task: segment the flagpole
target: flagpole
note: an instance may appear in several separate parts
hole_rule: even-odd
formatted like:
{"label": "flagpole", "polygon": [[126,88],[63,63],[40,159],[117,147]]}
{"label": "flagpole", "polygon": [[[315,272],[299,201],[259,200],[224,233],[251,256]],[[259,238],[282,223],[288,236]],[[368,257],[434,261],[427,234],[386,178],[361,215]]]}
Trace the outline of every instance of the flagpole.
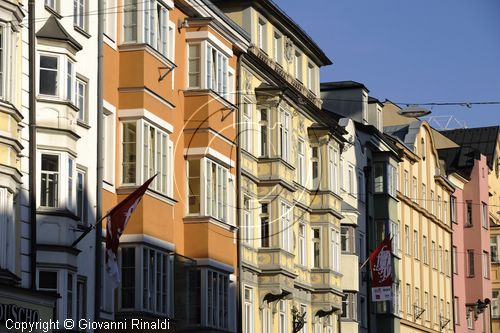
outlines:
{"label": "flagpole", "polygon": [[368,262],[370,258],[369,256],[360,267],[359,269],[362,269]]}
{"label": "flagpole", "polygon": [[102,222],[109,214],[109,213],[104,216],[98,221],[93,225],[88,227],[71,245],[71,247],[74,247],[79,243],[93,230],[102,223]]}

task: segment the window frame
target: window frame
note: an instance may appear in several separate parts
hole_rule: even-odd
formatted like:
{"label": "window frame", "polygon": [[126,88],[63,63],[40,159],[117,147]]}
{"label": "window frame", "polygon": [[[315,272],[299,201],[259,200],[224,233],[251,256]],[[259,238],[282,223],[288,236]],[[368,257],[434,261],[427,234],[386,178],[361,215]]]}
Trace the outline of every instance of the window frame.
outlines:
{"label": "window frame", "polygon": [[85,0],[73,0],[73,23],[74,27],[78,30],[79,29],[83,31],[87,31],[87,1]]}

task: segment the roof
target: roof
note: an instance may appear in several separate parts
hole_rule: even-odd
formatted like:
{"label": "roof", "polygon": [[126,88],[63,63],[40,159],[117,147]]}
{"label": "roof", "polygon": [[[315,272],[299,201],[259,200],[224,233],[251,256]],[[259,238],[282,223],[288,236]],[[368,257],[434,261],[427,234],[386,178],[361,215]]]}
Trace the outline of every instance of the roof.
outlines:
{"label": "roof", "polygon": [[[321,64],[322,65],[330,65],[333,63],[324,52],[310,36],[274,2],[270,0],[249,0],[248,2],[261,7],[268,16],[270,18],[275,18],[279,22],[283,22],[291,31],[293,37],[301,41],[304,45],[305,49],[304,51],[308,51],[315,55]],[[232,5],[236,4],[240,5],[241,1],[227,0],[210,0],[216,4],[225,4]]]}
{"label": "roof", "polygon": [[83,48],[64,28],[59,21],[53,14],[47,20],[41,29],[36,33],[36,37],[50,39],[69,43],[72,47],[79,51]]}
{"label": "roof", "polygon": [[448,174],[454,172],[467,179],[470,179],[471,173],[474,167],[474,161],[480,159],[480,152],[472,147],[453,147],[455,148],[438,149],[439,158],[445,162],[445,167]]}
{"label": "roof", "polygon": [[469,147],[477,149],[481,154],[486,155],[488,167],[492,169],[495,158],[497,158],[496,153],[496,148],[500,131],[500,126],[493,126],[491,127],[486,127],[472,128],[449,130],[441,131],[441,133],[462,147]]}
{"label": "roof", "polygon": [[350,89],[356,89],[360,88],[369,91],[364,84],[354,81],[349,80],[347,81],[340,81],[328,82],[324,82],[320,84],[320,90],[323,91],[333,90]]}
{"label": "roof", "polygon": [[413,152],[416,138],[420,130],[421,122],[417,120],[409,124],[398,125],[388,126],[384,127],[384,133],[392,136],[398,139],[403,143]]}

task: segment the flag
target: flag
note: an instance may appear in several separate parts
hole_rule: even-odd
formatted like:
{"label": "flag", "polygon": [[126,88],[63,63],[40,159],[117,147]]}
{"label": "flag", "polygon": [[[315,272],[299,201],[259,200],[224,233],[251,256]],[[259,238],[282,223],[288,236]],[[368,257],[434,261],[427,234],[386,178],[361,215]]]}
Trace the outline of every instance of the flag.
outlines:
{"label": "flag", "polygon": [[391,244],[392,238],[388,234],[383,242],[379,244],[375,250],[369,256],[371,275],[372,281],[371,285],[372,289],[372,300],[376,302],[390,300],[392,299],[392,285],[393,281],[392,274],[392,251]]}
{"label": "flag", "polygon": [[106,272],[108,273],[111,283],[113,289],[117,288],[120,283],[120,274],[117,260],[117,256],[119,244],[119,240],[131,216],[150,184],[156,176],[156,175],[146,181],[142,186],[138,188],[112,209],[107,215],[106,238],[106,262]]}

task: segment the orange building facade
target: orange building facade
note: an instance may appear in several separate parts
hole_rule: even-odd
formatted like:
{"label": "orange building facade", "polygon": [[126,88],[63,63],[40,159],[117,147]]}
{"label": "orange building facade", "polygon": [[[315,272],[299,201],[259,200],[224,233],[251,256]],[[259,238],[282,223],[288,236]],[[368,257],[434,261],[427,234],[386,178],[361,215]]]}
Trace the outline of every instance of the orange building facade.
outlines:
{"label": "orange building facade", "polygon": [[[124,8],[116,13],[112,10],[106,15],[104,45],[104,159],[103,214],[153,175],[158,175],[134,213],[121,239],[119,258],[123,282],[114,294],[103,292],[101,318],[173,318],[176,326],[199,332],[220,331],[236,331],[237,244],[236,239],[236,116],[235,98],[238,54],[248,47],[243,31],[226,20],[213,8],[202,3],[191,5],[184,1],[149,1],[127,0],[115,2],[108,0],[105,8]],[[109,290],[103,278],[103,290]]]}

